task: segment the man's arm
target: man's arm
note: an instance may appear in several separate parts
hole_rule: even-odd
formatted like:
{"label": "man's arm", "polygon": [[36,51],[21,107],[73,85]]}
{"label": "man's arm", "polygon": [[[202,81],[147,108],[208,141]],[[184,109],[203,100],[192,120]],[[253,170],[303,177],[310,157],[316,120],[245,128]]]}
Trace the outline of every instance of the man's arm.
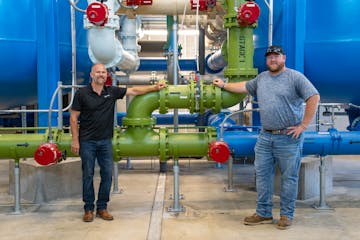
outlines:
{"label": "man's arm", "polygon": [[131,96],[143,95],[144,94],[150,92],[157,91],[161,90],[161,89],[166,87],[166,85],[164,82],[158,81],[156,85],[144,86],[138,86],[127,88],[126,95]]}
{"label": "man's arm", "polygon": [[225,83],[223,80],[219,79],[214,79],[212,83],[218,87],[230,92],[239,93],[247,93],[246,84],[247,81],[237,82]]}
{"label": "man's arm", "polygon": [[320,95],[318,94],[317,94],[310,97],[306,100],[306,104],[304,116],[301,124],[305,129],[307,128],[314,117],[317,110],[318,103],[320,99]]}
{"label": "man's arm", "polygon": [[80,112],[79,111],[71,110],[70,115],[70,128],[72,136],[71,151],[76,154],[79,154],[79,147],[80,149],[79,140],[79,133],[78,118],[80,114]]}
{"label": "man's arm", "polygon": [[309,125],[314,117],[317,110],[318,103],[320,99],[320,95],[319,94],[315,94],[307,99],[306,102],[305,111],[303,119],[300,125],[296,126],[289,127],[288,130],[288,135],[292,135],[293,138],[298,138],[301,133],[306,130],[306,129]]}

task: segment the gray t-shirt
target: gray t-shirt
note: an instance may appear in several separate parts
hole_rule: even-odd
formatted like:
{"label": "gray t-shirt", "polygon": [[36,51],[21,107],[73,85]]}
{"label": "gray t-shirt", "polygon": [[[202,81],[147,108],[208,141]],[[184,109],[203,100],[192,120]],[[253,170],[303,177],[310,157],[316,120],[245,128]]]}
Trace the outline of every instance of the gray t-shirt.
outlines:
{"label": "gray t-shirt", "polygon": [[256,97],[259,105],[261,123],[263,128],[269,130],[274,130],[283,129],[291,126],[295,126],[300,124],[302,120],[304,112],[304,108],[303,103],[310,97],[319,93],[308,79],[301,73],[295,70],[286,68],[285,71],[277,75],[272,75],[267,71],[261,73],[255,78],[246,83],[246,88],[249,94]]}

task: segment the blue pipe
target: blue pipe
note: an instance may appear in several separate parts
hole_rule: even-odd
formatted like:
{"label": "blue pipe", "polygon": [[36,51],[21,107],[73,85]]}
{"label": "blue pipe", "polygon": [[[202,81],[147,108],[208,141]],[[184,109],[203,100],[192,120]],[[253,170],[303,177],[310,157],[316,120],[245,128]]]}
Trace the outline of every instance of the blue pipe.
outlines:
{"label": "blue pipe", "polygon": [[[199,118],[201,117],[198,113],[192,114],[185,113],[181,113],[177,116],[179,116],[179,124],[190,124],[199,125],[199,122],[201,122]],[[161,125],[172,125],[173,123],[173,114],[152,114],[152,117],[155,117],[156,121],[156,124]],[[122,126],[122,119],[125,115],[126,117],[126,112],[118,112],[117,115],[117,119],[118,125]],[[63,124],[66,126],[70,125],[69,124],[69,117],[70,113],[66,112],[64,113],[63,114]],[[209,116],[205,115],[202,117],[206,118]],[[204,122],[207,122],[207,119],[205,119]]]}
{"label": "blue pipe", "polygon": [[[319,155],[323,156],[328,155],[356,155],[360,154],[360,132],[340,132],[333,128],[332,128],[325,132],[304,132],[305,136],[303,150],[303,155]],[[258,131],[248,132],[250,131],[241,131],[233,129],[231,130],[224,131],[223,136],[224,141],[228,144],[231,152],[237,157],[254,156],[254,148],[256,141],[258,137]]]}
{"label": "blue pipe", "polygon": [[213,74],[215,74],[221,72],[227,65],[227,63],[225,59],[222,54],[222,49],[219,49],[219,50],[213,53],[208,54],[205,59],[205,67],[208,73]]}
{"label": "blue pipe", "polygon": [[[140,65],[138,71],[167,71],[167,60],[165,59],[140,59]],[[183,71],[196,71],[197,68],[195,59],[180,59],[179,62],[180,70]]]}
{"label": "blue pipe", "polygon": [[[179,116],[179,124],[184,125],[188,125],[205,126],[208,121],[210,114],[208,113],[203,114],[193,113],[194,114],[186,113],[181,113],[177,116]],[[22,127],[21,117],[20,113],[13,116],[15,117],[6,117],[2,118],[0,115],[0,127]],[[152,114],[152,117],[155,117],[157,125],[173,125],[173,114]],[[27,113],[27,127],[35,126],[34,113]],[[69,112],[63,112],[63,126],[70,126],[69,120],[69,116],[70,116]],[[118,112],[117,117],[118,125],[122,126],[122,117],[126,116],[126,112]],[[53,114],[57,117],[56,113]],[[236,124],[233,121],[232,124]]]}

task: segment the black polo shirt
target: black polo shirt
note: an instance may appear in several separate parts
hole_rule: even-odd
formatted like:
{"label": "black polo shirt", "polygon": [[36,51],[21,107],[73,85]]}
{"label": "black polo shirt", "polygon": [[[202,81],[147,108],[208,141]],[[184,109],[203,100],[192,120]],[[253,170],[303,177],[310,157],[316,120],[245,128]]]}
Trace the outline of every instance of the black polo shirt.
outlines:
{"label": "black polo shirt", "polygon": [[79,140],[104,140],[102,139],[112,138],[113,134],[114,125],[114,108],[116,100],[124,97],[126,93],[127,88],[121,88],[113,86],[105,86],[100,96],[93,90],[91,84],[86,87],[79,89],[75,94],[72,106],[72,110],[80,111],[80,118]]}

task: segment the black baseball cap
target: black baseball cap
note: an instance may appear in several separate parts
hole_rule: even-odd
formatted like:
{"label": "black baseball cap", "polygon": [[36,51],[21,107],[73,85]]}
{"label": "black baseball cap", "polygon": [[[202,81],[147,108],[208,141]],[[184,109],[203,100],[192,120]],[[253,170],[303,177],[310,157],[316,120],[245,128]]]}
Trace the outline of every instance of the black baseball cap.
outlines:
{"label": "black baseball cap", "polygon": [[282,48],[282,47],[275,45],[271,45],[273,46],[269,46],[266,51],[265,56],[267,56],[272,53],[285,55],[285,53],[283,49]]}

